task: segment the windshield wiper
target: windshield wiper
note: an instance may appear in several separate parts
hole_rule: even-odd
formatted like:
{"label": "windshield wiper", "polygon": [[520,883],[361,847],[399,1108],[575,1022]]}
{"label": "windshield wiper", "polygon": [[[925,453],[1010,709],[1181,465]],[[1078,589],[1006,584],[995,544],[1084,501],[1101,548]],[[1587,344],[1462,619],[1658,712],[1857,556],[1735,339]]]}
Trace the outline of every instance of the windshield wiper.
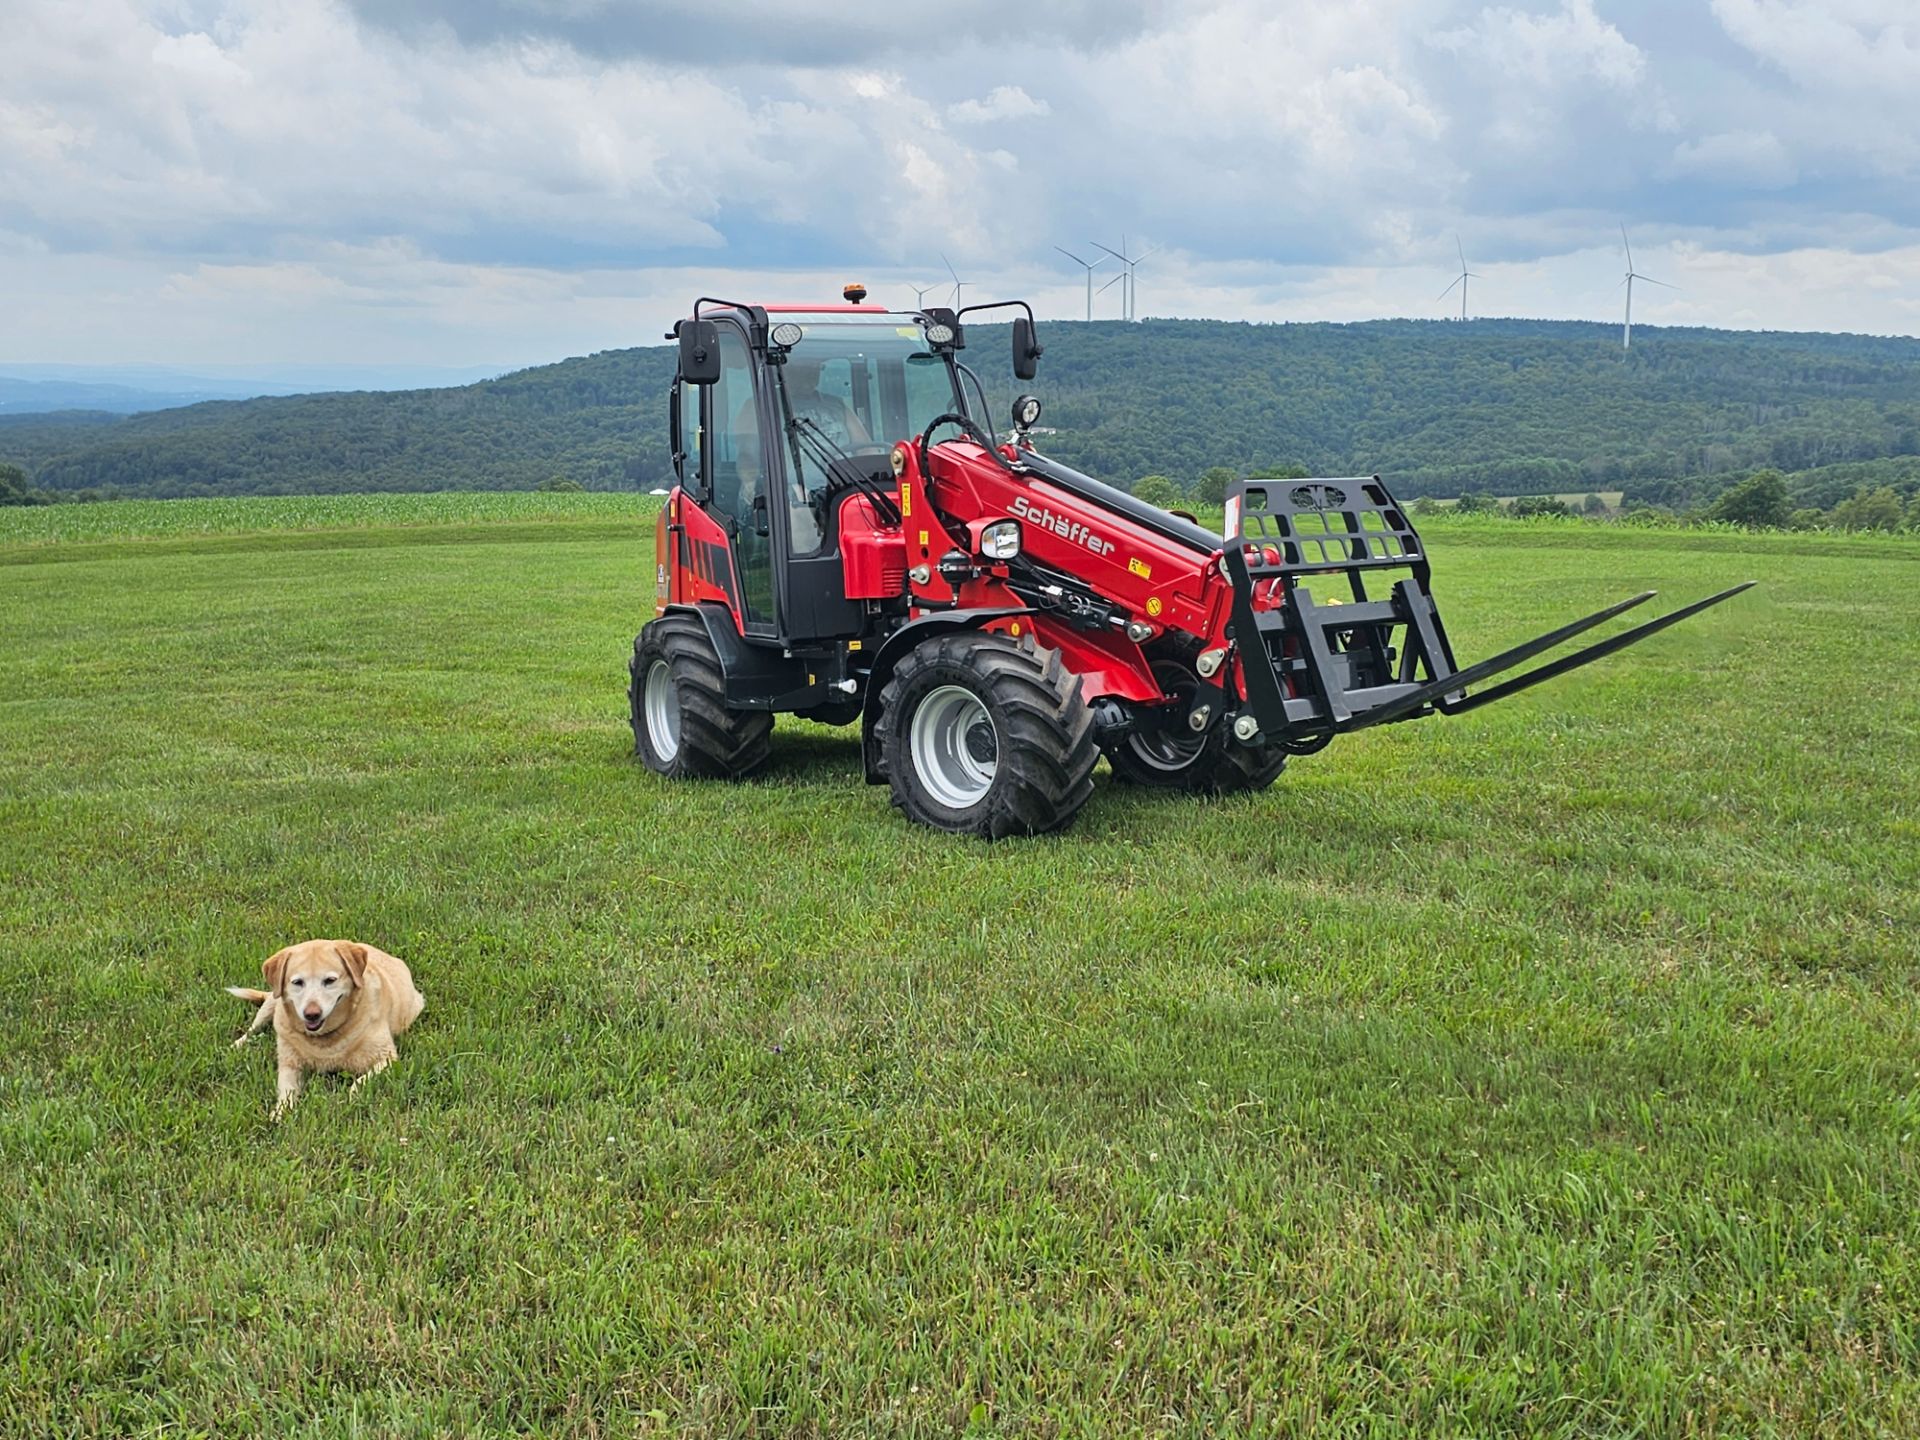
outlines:
{"label": "windshield wiper", "polygon": [[789,432],[797,449],[804,443],[810,456],[831,481],[838,479],[858,490],[873,502],[884,524],[899,524],[901,517],[897,502],[890,489],[882,486],[856,464],[853,457],[843,448],[811,417],[789,415]]}

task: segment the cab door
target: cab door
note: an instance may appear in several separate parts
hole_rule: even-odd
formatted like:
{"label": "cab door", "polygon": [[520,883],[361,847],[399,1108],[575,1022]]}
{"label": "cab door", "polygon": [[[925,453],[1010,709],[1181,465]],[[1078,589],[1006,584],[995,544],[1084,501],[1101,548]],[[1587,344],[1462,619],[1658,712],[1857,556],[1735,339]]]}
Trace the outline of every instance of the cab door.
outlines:
{"label": "cab door", "polygon": [[716,382],[703,388],[700,459],[710,511],[730,533],[735,571],[740,585],[739,601],[747,635],[771,636],[775,634],[773,517],[770,509],[767,459],[761,443],[761,404],[752,357],[744,334],[734,325],[723,322],[718,327],[720,373]]}

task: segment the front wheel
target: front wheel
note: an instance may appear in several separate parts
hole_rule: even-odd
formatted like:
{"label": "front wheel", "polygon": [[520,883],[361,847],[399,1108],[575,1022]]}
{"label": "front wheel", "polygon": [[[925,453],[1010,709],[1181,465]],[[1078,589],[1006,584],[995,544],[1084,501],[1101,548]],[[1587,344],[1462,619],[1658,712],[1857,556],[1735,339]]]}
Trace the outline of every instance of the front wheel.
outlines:
{"label": "front wheel", "polygon": [[1016,641],[1000,634],[966,631],[932,638],[905,656],[882,691],[878,730],[881,766],[890,785],[892,801],[912,819],[941,830],[992,839],[1049,832],[1069,824],[1092,794],[1092,772],[1098,757],[1091,712],[1082,700],[1080,677],[1067,669],[1058,651],[1040,649],[1030,634]]}
{"label": "front wheel", "polygon": [[741,778],[765,762],[771,750],[772,714],[729,708],[725,702],[724,672],[702,620],[691,614],[673,611],[647,624],[636,639],[630,667],[630,714],[637,754],[653,771],[670,778]]}

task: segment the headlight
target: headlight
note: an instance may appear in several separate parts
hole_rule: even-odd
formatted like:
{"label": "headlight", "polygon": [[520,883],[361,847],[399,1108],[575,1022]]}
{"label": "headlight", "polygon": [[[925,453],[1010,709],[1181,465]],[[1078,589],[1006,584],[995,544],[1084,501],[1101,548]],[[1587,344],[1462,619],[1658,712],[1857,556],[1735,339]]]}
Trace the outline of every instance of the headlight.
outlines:
{"label": "headlight", "polygon": [[1038,398],[1030,395],[1022,395],[1015,400],[1012,409],[1012,417],[1015,427],[1024,430],[1030,429],[1036,424],[1041,412],[1041,403]]}
{"label": "headlight", "polygon": [[1018,556],[1021,550],[1021,528],[1018,521],[1004,520],[983,528],[980,537],[980,553],[987,559],[998,561],[1010,560]]}
{"label": "headlight", "polygon": [[925,338],[931,346],[939,346],[947,344],[953,340],[954,334],[953,329],[944,323],[934,322],[927,325],[925,329]]}
{"label": "headlight", "polygon": [[801,342],[804,336],[803,326],[792,322],[783,322],[772,327],[770,338],[774,344],[788,349]]}

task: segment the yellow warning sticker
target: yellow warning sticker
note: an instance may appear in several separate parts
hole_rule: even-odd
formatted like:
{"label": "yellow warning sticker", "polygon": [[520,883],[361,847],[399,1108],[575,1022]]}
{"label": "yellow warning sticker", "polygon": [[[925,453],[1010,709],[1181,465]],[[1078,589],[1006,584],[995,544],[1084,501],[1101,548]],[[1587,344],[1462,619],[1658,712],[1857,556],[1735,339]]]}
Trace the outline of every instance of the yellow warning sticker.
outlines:
{"label": "yellow warning sticker", "polygon": [[911,493],[909,485],[903,482],[900,488],[900,511],[903,518],[911,514]]}
{"label": "yellow warning sticker", "polygon": [[1148,615],[1157,617],[1162,613],[1163,603],[1159,596],[1148,597],[1145,608]]}
{"label": "yellow warning sticker", "polygon": [[1144,579],[1151,579],[1151,570],[1147,563],[1136,557],[1130,557],[1128,563],[1128,569],[1134,574]]}
{"label": "yellow warning sticker", "polygon": [[918,542],[922,552],[926,551],[929,545],[929,532],[926,530],[919,531]]}

